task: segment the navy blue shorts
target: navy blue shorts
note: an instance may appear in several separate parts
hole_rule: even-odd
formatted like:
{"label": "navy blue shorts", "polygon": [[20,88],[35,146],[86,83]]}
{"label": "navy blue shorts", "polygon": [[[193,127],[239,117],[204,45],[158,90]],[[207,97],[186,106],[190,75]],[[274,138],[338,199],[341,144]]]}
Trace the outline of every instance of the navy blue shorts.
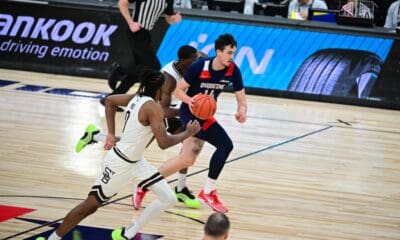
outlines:
{"label": "navy blue shorts", "polygon": [[227,137],[230,140],[229,136],[227,134],[220,124],[218,123],[214,117],[211,118],[207,120],[202,120],[197,118],[192,114],[187,106],[182,105],[179,111],[179,117],[185,129],[189,121],[193,120],[197,120],[200,124],[201,126],[201,130],[194,136],[196,137],[206,141],[210,143],[214,142],[217,139],[221,139],[221,141],[224,141]]}

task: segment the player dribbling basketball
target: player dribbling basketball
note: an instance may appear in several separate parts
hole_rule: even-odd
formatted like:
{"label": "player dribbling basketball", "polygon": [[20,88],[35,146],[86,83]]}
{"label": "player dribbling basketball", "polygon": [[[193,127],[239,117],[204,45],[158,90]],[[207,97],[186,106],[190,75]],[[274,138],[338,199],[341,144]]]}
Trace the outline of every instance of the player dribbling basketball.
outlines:
{"label": "player dribbling basketball", "polygon": [[[185,125],[190,121],[197,118],[190,112],[190,107],[194,101],[193,96],[199,93],[203,93],[211,95],[217,100],[219,95],[227,84],[232,83],[238,106],[235,116],[238,123],[244,123],[246,120],[246,114],[247,110],[245,92],[240,71],[233,61],[234,54],[236,50],[237,44],[232,35],[228,34],[222,34],[215,42],[216,57],[201,59],[192,64],[175,90],[175,94],[182,102],[179,114],[181,121]],[[216,182],[233,147],[232,141],[220,124],[213,117],[206,120],[199,120],[202,127],[201,131],[194,136],[187,139],[183,142],[183,146],[179,155],[170,159],[159,169],[160,173],[163,177],[167,177],[180,169],[193,165],[205,142],[206,141],[213,145],[216,149],[211,158],[209,171],[207,180],[203,190],[198,195],[199,199],[217,212],[227,212],[228,210],[219,200],[216,193]],[[155,176],[148,178],[148,182],[154,182]],[[140,197],[141,194],[140,189],[133,194]]]}

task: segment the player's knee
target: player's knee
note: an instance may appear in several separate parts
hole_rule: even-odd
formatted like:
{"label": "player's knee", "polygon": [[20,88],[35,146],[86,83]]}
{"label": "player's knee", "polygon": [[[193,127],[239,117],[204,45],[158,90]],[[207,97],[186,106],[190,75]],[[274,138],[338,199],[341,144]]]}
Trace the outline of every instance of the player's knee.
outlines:
{"label": "player's knee", "polygon": [[201,151],[202,147],[198,146],[194,146],[192,149],[192,151],[191,151],[194,156],[195,156],[199,155],[200,151]]}
{"label": "player's knee", "polygon": [[233,149],[233,144],[231,140],[227,141],[223,146],[222,144],[222,149],[225,153],[229,155],[230,153]]}
{"label": "player's knee", "polygon": [[193,147],[190,152],[190,153],[181,154],[180,156],[180,160],[181,164],[180,169],[186,168],[192,166],[195,162],[198,155],[201,149],[202,148],[194,147]]}
{"label": "player's knee", "polygon": [[181,169],[190,167],[190,166],[194,165],[196,158],[197,157],[186,157],[188,158],[184,158],[183,161],[183,166],[182,164]]}

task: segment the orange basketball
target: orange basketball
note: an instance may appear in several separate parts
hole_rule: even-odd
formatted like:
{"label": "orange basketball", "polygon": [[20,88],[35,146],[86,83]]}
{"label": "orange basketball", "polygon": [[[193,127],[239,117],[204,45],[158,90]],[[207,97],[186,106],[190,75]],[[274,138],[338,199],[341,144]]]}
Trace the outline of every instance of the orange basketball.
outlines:
{"label": "orange basketball", "polygon": [[211,96],[206,94],[200,93],[195,96],[195,99],[192,107],[192,111],[193,115],[202,120],[206,120],[210,118],[215,114],[216,110],[216,103],[215,99]]}

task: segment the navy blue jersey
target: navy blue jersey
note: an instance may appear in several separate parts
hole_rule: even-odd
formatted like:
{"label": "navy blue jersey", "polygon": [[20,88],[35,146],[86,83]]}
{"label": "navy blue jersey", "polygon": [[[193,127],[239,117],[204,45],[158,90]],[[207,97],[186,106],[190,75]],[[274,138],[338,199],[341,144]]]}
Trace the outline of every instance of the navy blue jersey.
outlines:
{"label": "navy blue jersey", "polygon": [[213,96],[217,100],[218,96],[222,91],[228,84],[232,84],[235,91],[238,91],[243,89],[242,75],[238,67],[232,62],[230,66],[218,71],[214,71],[211,66],[213,58],[205,58],[198,60],[191,65],[184,76],[185,81],[190,85],[187,91],[187,95],[191,97],[199,93],[204,93]]}

